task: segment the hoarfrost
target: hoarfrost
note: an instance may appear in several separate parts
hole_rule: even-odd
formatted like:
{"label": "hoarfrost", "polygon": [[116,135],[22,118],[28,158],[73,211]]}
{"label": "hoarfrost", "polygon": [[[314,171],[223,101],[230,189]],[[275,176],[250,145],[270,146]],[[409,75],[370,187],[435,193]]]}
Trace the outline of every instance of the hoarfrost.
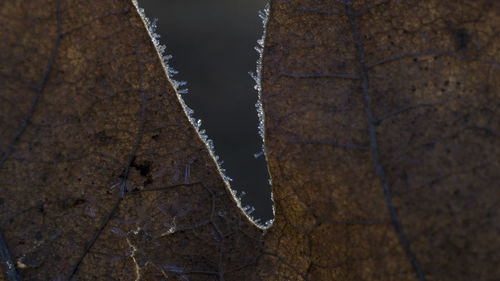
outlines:
{"label": "hoarfrost", "polygon": [[[181,96],[188,93],[188,89],[184,87],[188,84],[184,81],[176,81],[173,77],[179,73],[169,65],[169,61],[172,59],[172,55],[165,55],[166,47],[159,42],[160,35],[155,32],[157,27],[157,19],[150,21],[146,16],[143,9],[139,7],[137,0],[133,0],[133,3],[136,7],[149,32],[151,38],[157,50],[169,80],[174,87],[178,98],[185,112],[199,136],[204,142],[209,152],[214,160],[221,175],[234,199],[238,206],[242,209],[240,197],[237,196],[237,192],[230,187],[231,178],[226,175],[225,171],[222,167],[222,162],[215,154],[215,149],[212,141],[208,137],[205,130],[201,128],[201,120],[196,120],[193,116],[194,111],[188,107]],[[255,106],[257,110],[259,122],[258,131],[263,140],[264,136],[264,115],[262,107],[261,94],[261,77],[263,50],[266,33],[266,27],[269,15],[269,4],[266,4],[265,10],[258,12],[264,27],[264,31],[261,39],[257,40],[258,45],[254,48],[259,54],[259,58],[256,67],[256,73],[250,73],[251,77],[254,79],[255,83],[254,89],[258,92],[258,100]],[[252,206],[250,213],[245,212],[244,210],[245,215],[255,224],[261,228],[268,228],[272,223],[272,219],[264,224],[260,223],[260,219],[255,219],[249,215],[254,211]],[[263,142],[262,144],[262,155],[265,151]],[[274,216],[274,205],[273,207],[273,218]]]}
{"label": "hoarfrost", "polygon": [[[250,73],[250,75],[255,82],[254,88],[258,93],[258,99],[256,105],[255,105],[257,110],[259,121],[258,131],[262,139],[264,139],[264,114],[262,106],[261,90],[261,79],[263,52],[263,48],[265,43],[266,31],[266,27],[269,16],[269,4],[267,4],[264,10],[259,12],[259,16],[261,19],[264,27],[264,31],[262,36],[257,42],[258,46],[254,47],[259,54],[259,58],[256,65],[256,73]],[[264,144],[262,144],[262,151],[265,152]]]}
{"label": "hoarfrost", "polygon": [[252,214],[255,210],[256,209],[252,206],[246,205],[248,206],[244,206],[243,209],[248,215]]}
{"label": "hoarfrost", "polygon": [[258,158],[264,154],[261,150],[260,152],[256,153],[252,156],[255,156],[253,157],[257,159]]}
{"label": "hoarfrost", "polygon": [[[263,27],[263,34],[261,38],[257,40],[257,45],[255,49],[259,55],[259,59],[257,60],[256,69],[255,73],[251,72],[249,73],[252,78],[255,82],[254,88],[258,94],[258,99],[255,105],[257,111],[259,123],[258,127],[258,131],[263,141],[261,147],[262,151],[254,154],[255,159],[265,154],[264,139],[265,128],[264,115],[262,100],[262,89],[261,85],[262,67],[262,62],[264,53],[264,49],[266,34],[266,29],[269,17],[270,11],[270,7],[268,2],[265,7],[263,11],[259,11],[259,16],[262,21]],[[260,219],[253,219],[254,223],[262,228],[268,228],[273,224],[275,213],[273,195],[271,191],[271,200],[273,203],[272,208],[273,218],[263,223],[260,222]],[[271,181],[269,178],[269,183],[271,186]]]}
{"label": "hoarfrost", "polygon": [[163,269],[170,272],[183,273],[184,271],[183,269],[177,266],[173,265],[165,264],[166,265],[162,265]]}

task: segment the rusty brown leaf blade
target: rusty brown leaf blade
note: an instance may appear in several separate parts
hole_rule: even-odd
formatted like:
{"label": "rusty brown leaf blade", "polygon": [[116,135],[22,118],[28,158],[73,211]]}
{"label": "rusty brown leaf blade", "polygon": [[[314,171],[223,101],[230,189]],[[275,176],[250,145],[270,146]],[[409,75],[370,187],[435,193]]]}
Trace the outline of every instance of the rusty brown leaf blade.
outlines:
{"label": "rusty brown leaf blade", "polygon": [[499,36],[500,5],[494,1],[456,2],[424,1],[271,1],[265,40],[261,81],[266,153],[272,178],[276,215],[273,227],[263,232],[252,224],[237,206],[204,142],[191,124],[167,76],[145,25],[132,1],[7,1],[0,3],[0,152],[0,255],[4,280],[495,280],[500,278],[499,200],[500,164]]}
{"label": "rusty brown leaf blade", "polygon": [[265,249],[277,266],[271,280],[500,280],[500,203],[500,36],[500,6],[498,1],[349,1],[277,0],[272,2],[263,59],[262,86],[262,101],[265,114],[265,143],[273,186],[276,214],[274,225],[265,241]]}
{"label": "rusty brown leaf blade", "polygon": [[2,156],[0,163],[0,221],[2,236],[0,243],[3,279],[11,280],[245,280],[259,255],[261,231],[250,222],[237,206],[205,144],[191,124],[167,76],[145,25],[132,1],[9,1],[0,2],[0,108],[0,149]]}

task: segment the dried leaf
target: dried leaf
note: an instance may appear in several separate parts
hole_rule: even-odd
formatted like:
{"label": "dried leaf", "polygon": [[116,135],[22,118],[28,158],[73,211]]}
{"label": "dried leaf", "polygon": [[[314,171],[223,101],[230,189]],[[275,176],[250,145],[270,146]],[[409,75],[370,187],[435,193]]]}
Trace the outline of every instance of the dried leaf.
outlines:
{"label": "dried leaf", "polygon": [[266,155],[272,179],[276,213],[273,226],[265,232],[251,223],[239,208],[209,148],[190,121],[165,70],[145,23],[131,1],[7,1],[0,4],[0,100],[0,260],[4,268],[0,280],[495,280],[500,278],[499,200],[500,162],[499,78],[500,59],[498,29],[500,6],[495,0],[464,3],[432,1],[403,3],[399,1],[271,1],[260,74]]}
{"label": "dried leaf", "polygon": [[[228,279],[241,280],[245,269],[240,266],[254,262],[260,231],[249,222],[235,203],[206,146],[190,122],[167,76],[144,23],[131,1],[8,1],[2,4],[0,16],[4,30],[1,34],[2,87],[1,190],[1,221],[4,237],[21,280],[134,280],[138,279],[157,280],[168,278],[210,280],[222,278],[223,272]],[[240,251],[232,251],[236,245]]]}
{"label": "dried leaf", "polygon": [[265,142],[275,198],[276,218],[271,234],[266,240],[266,250],[273,252],[282,265],[275,270],[279,275],[268,280],[493,280],[500,279],[499,190],[500,174],[500,39],[499,35],[500,6],[498,1],[306,1],[277,1],[273,2],[264,51],[262,81],[266,134]]}

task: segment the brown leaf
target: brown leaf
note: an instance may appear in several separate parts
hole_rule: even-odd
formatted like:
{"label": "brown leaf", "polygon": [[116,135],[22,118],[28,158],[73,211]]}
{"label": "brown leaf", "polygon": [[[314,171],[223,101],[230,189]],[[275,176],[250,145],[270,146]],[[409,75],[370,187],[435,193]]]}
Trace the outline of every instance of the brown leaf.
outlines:
{"label": "brown leaf", "polygon": [[2,107],[1,114],[1,224],[7,245],[21,280],[137,280],[183,279],[210,280],[226,278],[230,280],[243,280],[247,265],[253,263],[257,255],[260,231],[249,222],[237,206],[205,144],[189,121],[180,102],[165,73],[161,61],[143,21],[131,1],[8,1],[1,4],[1,68]]}
{"label": "brown leaf", "polygon": [[143,20],[131,1],[7,1],[0,4],[0,100],[0,211],[0,256],[5,280],[494,280],[499,279],[499,165],[499,51],[498,27],[500,7],[496,1],[477,1],[469,3],[380,1],[271,1],[263,59],[261,98],[264,110],[266,154],[273,183],[276,215],[273,227],[264,232],[251,223],[238,207],[205,143],[192,125],[166,73]]}
{"label": "brown leaf", "polygon": [[266,251],[273,251],[276,261],[283,261],[274,280],[496,280],[500,278],[499,200],[500,164],[500,39],[499,35],[500,6],[498,1],[477,1],[464,3],[457,1],[277,1],[272,2],[264,53],[262,80],[266,133],[265,144],[273,183],[276,217],[271,233],[266,240]]}

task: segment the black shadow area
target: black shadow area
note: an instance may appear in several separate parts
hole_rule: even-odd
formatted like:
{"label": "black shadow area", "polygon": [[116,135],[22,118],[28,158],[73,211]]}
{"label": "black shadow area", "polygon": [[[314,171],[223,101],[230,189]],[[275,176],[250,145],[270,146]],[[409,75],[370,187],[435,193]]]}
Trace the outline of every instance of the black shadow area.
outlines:
{"label": "black shadow area", "polygon": [[272,218],[271,190],[268,181],[268,174],[264,157],[255,158],[254,154],[261,151],[262,141],[258,133],[258,121],[256,109],[257,93],[254,89],[254,82],[247,73],[255,71],[258,54],[253,50],[257,40],[261,38],[263,31],[261,20],[257,12],[265,7],[265,0],[173,0],[166,1],[150,0],[139,0],[139,6],[144,8],[146,16],[151,20],[158,19],[156,33],[160,34],[160,43],[166,46],[166,53],[173,56],[169,65],[180,72],[173,79],[187,82],[188,94],[183,95],[186,104],[194,110],[194,118],[202,120],[202,129],[206,130],[209,138],[213,140],[216,154],[220,157],[226,170],[226,175],[233,179],[231,186],[240,194],[247,193],[242,198],[242,206],[249,205],[255,207],[255,211],[250,215],[264,222]]}

